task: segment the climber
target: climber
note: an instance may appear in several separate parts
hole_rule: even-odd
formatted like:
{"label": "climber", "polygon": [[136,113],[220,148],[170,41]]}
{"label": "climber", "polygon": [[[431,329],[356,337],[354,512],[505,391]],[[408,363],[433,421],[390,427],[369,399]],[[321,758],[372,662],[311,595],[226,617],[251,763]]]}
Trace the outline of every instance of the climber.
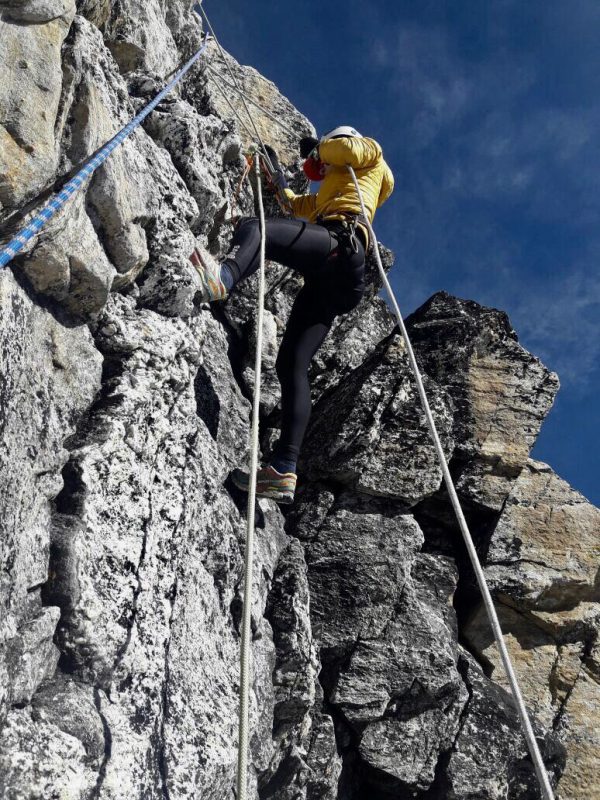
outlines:
{"label": "climber", "polygon": [[[365,288],[365,253],[368,248],[368,229],[361,222],[359,201],[347,164],[355,169],[370,219],[393,191],[393,176],[376,141],[360,135],[354,128],[341,125],[320,138],[306,137],[300,141],[300,154],[305,159],[304,171],[311,180],[322,182],[317,194],[296,195],[288,186],[275,151],[267,145],[266,150],[274,169],[270,176],[273,189],[284,195],[295,217],[266,219],[266,258],[298,271],[304,277],[304,284],[294,302],[276,361],[276,370],[281,386],[282,419],[280,436],[269,463],[257,472],[257,495],[285,503],[293,502],[297,479],[296,466],[301,444],[311,414],[311,399],[308,371],[311,360],[323,342],[336,316],[348,313],[358,305]],[[259,267],[260,224],[258,218],[242,218],[233,236],[228,254],[219,266],[203,248],[196,248],[191,258],[200,276],[202,301],[207,302],[226,299],[236,285],[254,273]],[[235,469],[231,478],[239,488],[248,491],[249,474]]]}

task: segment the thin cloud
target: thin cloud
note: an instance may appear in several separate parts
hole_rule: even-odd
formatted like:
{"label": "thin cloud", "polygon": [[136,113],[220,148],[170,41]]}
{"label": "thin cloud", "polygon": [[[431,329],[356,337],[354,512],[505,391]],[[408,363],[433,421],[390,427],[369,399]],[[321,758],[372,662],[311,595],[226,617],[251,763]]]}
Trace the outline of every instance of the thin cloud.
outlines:
{"label": "thin cloud", "polygon": [[[584,393],[600,379],[600,340],[599,334],[600,302],[600,278],[586,271],[579,270],[550,283],[541,289],[536,286],[537,296],[532,305],[527,295],[520,300],[513,316],[524,342],[561,376],[562,382],[571,386],[574,392]],[[541,307],[544,313],[540,314]]]}
{"label": "thin cloud", "polygon": [[399,240],[397,282],[407,311],[439,287],[507,310],[524,343],[561,374],[563,386],[589,392],[600,378],[597,366],[600,349],[599,284],[595,276],[600,248],[595,246],[600,212],[600,150],[598,139],[600,128],[600,52],[589,28],[597,31],[600,9],[597,4],[583,3],[569,10],[505,1],[481,23],[483,46],[469,50],[457,29],[437,15],[401,22],[375,45],[373,67],[386,79],[386,93],[393,101],[398,146],[392,155],[398,179],[393,211],[383,210],[382,221],[393,239]]}

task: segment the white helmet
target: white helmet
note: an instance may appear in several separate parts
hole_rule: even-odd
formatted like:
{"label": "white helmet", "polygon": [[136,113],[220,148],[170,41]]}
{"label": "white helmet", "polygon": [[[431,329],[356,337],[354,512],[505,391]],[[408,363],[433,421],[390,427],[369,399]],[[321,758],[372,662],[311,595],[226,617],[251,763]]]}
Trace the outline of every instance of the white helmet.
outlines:
{"label": "white helmet", "polygon": [[354,128],[350,126],[340,126],[333,129],[325,134],[321,137],[321,141],[342,136],[343,137],[349,137],[362,138],[362,135]]}

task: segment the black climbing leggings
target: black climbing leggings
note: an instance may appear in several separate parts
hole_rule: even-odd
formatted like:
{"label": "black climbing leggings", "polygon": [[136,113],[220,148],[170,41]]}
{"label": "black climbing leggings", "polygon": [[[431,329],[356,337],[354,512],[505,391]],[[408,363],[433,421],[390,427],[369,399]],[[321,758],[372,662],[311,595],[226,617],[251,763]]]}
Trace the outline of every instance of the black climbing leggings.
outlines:
{"label": "black climbing leggings", "polygon": [[[266,220],[266,257],[301,273],[305,282],[295,299],[277,357],[276,368],[282,391],[282,420],[280,437],[274,455],[296,463],[311,411],[311,399],[308,371],[311,360],[325,339],[336,316],[348,312],[357,306],[364,292],[365,250],[359,240],[357,254],[353,251],[345,235],[340,235],[340,223],[311,224],[297,219],[274,218]],[[260,226],[257,218],[247,218],[240,223],[233,237],[226,261],[237,283],[253,274],[259,268]]]}

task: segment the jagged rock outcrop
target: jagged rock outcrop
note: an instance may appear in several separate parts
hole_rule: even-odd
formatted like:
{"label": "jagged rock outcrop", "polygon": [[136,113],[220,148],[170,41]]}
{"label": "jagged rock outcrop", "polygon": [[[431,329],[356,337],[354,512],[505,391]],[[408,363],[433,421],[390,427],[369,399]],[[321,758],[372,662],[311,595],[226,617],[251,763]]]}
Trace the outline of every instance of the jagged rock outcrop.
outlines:
{"label": "jagged rock outcrop", "polygon": [[[229,481],[230,470],[246,460],[253,372],[255,279],[248,282],[220,308],[197,301],[198,278],[187,257],[197,237],[217,255],[224,253],[236,214],[253,214],[252,188],[245,184],[234,203],[248,141],[218,87],[243,111],[228,85],[230,73],[210,45],[210,75],[201,63],[0,278],[0,367],[1,483],[0,794],[12,800],[223,799],[235,786],[238,654],[245,500]],[[314,413],[303,454],[297,502],[285,512],[265,500],[258,504],[254,579],[250,797],[266,800],[532,799],[538,797],[535,777],[452,519],[401,341],[373,271],[361,306],[336,323],[312,367]],[[529,453],[558,386],[556,377],[522,347],[504,314],[439,292],[408,320],[442,439],[495,596],[547,764],[562,800],[595,800],[599,791],[597,715],[599,695],[598,511]],[[44,195],[148,101],[170,71],[196,49],[200,30],[187,2],[0,0],[2,58],[9,78],[0,88],[0,222],[6,239]],[[267,454],[279,423],[279,392],[273,361],[300,278],[277,264],[268,264],[261,442]],[[279,146],[292,182],[303,187],[295,140],[314,128],[267,79],[226,57],[251,98],[285,120],[286,132],[255,108],[261,136]],[[387,269],[394,256],[381,247]]]}
{"label": "jagged rock outcrop", "polygon": [[41,590],[48,579],[50,504],[62,488],[61,471],[68,458],[67,441],[74,431],[79,416],[88,408],[100,386],[101,359],[86,325],[75,326],[34,300],[5,270],[0,283],[0,338],[1,370],[0,389],[2,449],[2,487],[0,505],[2,523],[1,554],[2,652],[0,656],[0,714],[3,718],[13,704],[27,704],[41,681],[53,675],[59,654],[52,642],[58,619],[58,609],[42,606]]}
{"label": "jagged rock outcrop", "polygon": [[[598,659],[595,650],[600,624],[600,512],[541,462],[529,460],[513,487],[489,542],[486,572],[500,602],[500,614],[512,657],[517,665],[527,696],[539,719],[559,732],[571,756],[560,784],[566,796],[592,796],[599,791],[596,778],[600,745],[596,719],[600,703],[600,687],[598,683]],[[465,627],[465,634],[473,649],[485,663],[495,680],[504,685],[495,645],[490,642],[481,610],[477,607]]]}
{"label": "jagged rock outcrop", "polygon": [[547,370],[541,362],[521,346],[506,314],[468,302],[456,302],[443,293],[438,293],[407,319],[407,327],[422,369],[449,392],[454,405],[454,436],[457,443],[453,455],[454,476],[458,490],[464,500],[487,509],[500,510],[515,479],[519,476],[558,388],[557,376]]}
{"label": "jagged rock outcrop", "polygon": [[16,208],[43,188],[52,179],[57,168],[60,150],[55,135],[55,122],[58,114],[62,87],[61,46],[68,32],[75,13],[75,0],[56,0],[20,2],[16,0],[4,0],[0,4],[3,31],[0,40],[0,58],[5,78],[0,89],[0,210],[3,214],[8,210]]}
{"label": "jagged rock outcrop", "polygon": [[[311,478],[328,478],[352,487],[359,492],[397,499],[410,506],[434,492],[440,485],[441,473],[412,377],[402,339],[397,335],[383,341],[365,361],[322,398],[316,407],[313,421],[307,433],[301,464]],[[437,385],[425,379],[434,418],[447,453],[452,451],[451,427],[452,415],[445,397]]]}

